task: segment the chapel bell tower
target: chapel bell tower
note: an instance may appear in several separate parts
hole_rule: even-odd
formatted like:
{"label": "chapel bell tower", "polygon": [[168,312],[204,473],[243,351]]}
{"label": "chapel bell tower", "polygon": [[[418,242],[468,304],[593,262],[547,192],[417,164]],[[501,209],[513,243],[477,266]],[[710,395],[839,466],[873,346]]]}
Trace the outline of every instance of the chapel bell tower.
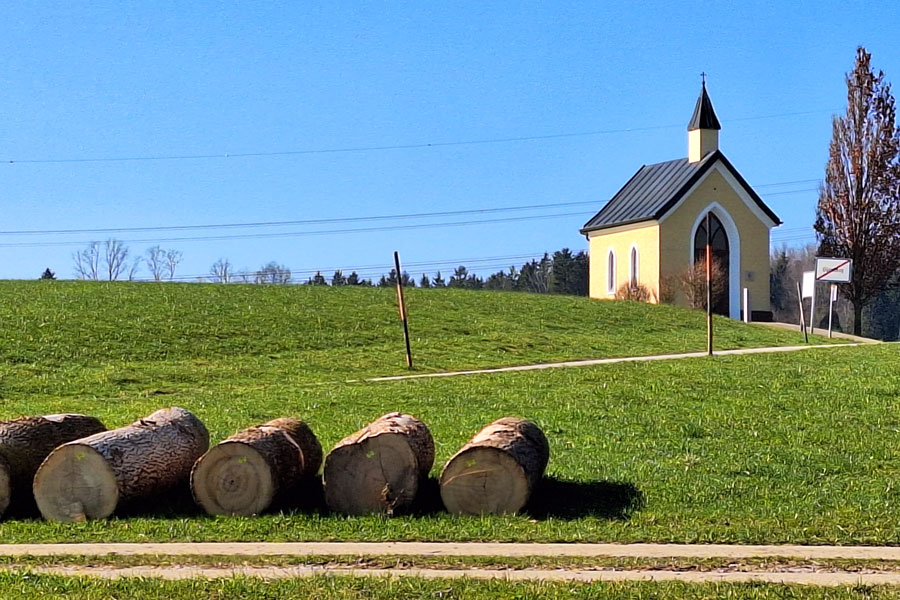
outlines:
{"label": "chapel bell tower", "polygon": [[705,74],[703,74],[701,93],[697,100],[693,114],[688,126],[688,162],[697,163],[710,153],[718,150],[718,141],[720,126],[705,86]]}

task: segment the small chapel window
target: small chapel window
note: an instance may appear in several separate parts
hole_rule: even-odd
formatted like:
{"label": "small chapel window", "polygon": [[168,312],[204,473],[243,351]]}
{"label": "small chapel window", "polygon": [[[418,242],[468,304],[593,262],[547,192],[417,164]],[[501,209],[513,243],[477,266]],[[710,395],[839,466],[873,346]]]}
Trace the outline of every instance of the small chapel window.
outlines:
{"label": "small chapel window", "polygon": [[616,266],[615,253],[611,248],[608,253],[607,270],[607,292],[613,295],[616,291],[616,274],[615,270]]}
{"label": "small chapel window", "polygon": [[639,260],[637,247],[632,247],[630,255],[629,281],[632,288],[637,287],[639,282]]}

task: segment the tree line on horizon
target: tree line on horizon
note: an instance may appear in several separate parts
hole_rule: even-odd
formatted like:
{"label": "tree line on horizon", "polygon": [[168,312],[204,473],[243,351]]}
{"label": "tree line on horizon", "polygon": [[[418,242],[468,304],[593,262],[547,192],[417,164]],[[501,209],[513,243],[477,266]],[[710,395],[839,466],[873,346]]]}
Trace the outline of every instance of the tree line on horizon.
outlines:
{"label": "tree line on horizon", "polygon": [[[418,280],[405,270],[400,273],[399,280],[403,287],[467,289],[474,290],[514,291],[588,296],[588,254],[582,250],[575,254],[567,247],[550,254],[546,252],[540,260],[534,259],[518,267],[514,265],[483,278],[469,271],[465,265],[459,265],[446,279],[439,270],[432,278],[423,273]],[[326,285],[337,286],[354,285],[384,287],[395,287],[399,281],[396,269],[391,269],[388,274],[383,274],[378,281],[362,278],[354,271],[346,276],[341,270],[335,271],[330,281],[319,271],[305,282],[309,285]]]}

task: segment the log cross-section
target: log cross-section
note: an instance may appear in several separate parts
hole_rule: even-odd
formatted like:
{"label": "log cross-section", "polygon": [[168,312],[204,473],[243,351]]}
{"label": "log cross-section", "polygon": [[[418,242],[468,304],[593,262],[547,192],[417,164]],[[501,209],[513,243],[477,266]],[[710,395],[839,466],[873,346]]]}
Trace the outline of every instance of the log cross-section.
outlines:
{"label": "log cross-section", "polygon": [[426,477],[434,463],[434,442],[426,425],[420,420],[409,415],[394,412],[384,415],[364,428],[340,441],[326,458],[323,475],[326,505],[334,511],[352,515],[378,513],[390,515],[409,506],[415,498],[420,480]]}
{"label": "log cross-section", "polygon": [[543,475],[549,459],[549,444],[541,429],[531,421],[513,417],[504,417],[490,424],[480,431],[448,461],[443,470],[440,479],[441,498],[448,511],[455,514],[500,514],[517,512],[526,504],[533,490]]}
{"label": "log cross-section", "polygon": [[42,515],[49,520],[68,522],[107,518],[121,504],[163,493],[179,483],[187,483],[193,463],[208,449],[209,435],[206,428],[198,418],[185,409],[173,407],[160,410],[130,425],[65,444],[55,449],[40,466],[34,480],[34,496]]}
{"label": "log cross-section", "polygon": [[191,473],[191,488],[195,501],[209,514],[254,515],[265,511],[280,494],[297,488],[298,484],[316,474],[322,464],[322,448],[309,426],[301,420],[293,418],[279,418],[241,431],[212,448],[197,461]]}
{"label": "log cross-section", "polygon": [[96,417],[77,414],[55,414],[38,417],[26,417],[0,422],[0,517],[9,506],[25,510],[34,510],[34,502],[32,494],[32,483],[35,474],[43,460],[59,445],[107,430]]}

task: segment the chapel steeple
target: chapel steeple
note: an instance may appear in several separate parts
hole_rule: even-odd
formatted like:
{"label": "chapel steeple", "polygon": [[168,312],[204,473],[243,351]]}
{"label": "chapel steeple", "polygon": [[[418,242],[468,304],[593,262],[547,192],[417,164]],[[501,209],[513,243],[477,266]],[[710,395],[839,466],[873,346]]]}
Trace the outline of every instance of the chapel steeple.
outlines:
{"label": "chapel steeple", "polygon": [[692,163],[698,162],[710,153],[718,150],[718,134],[721,127],[706,89],[705,80],[705,74],[703,72],[701,93],[697,100],[693,114],[688,126],[688,142],[689,148],[688,161]]}

